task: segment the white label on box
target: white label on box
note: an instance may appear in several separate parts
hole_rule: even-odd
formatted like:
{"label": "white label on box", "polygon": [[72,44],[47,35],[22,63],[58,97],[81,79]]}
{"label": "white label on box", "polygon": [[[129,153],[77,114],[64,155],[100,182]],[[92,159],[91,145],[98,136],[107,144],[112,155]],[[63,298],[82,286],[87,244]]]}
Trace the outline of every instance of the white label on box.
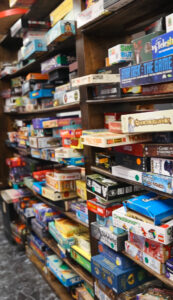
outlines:
{"label": "white label on box", "polygon": [[77,87],[83,85],[99,84],[110,83],[115,83],[120,82],[120,75],[118,74],[104,74],[100,73],[102,74],[92,74],[81,77],[79,77],[72,79],[71,83],[72,85],[72,87]]}
{"label": "white label on box", "polygon": [[151,112],[139,113],[124,115],[121,116],[122,126],[122,130],[124,133],[145,132],[158,132],[169,131],[173,131],[173,111],[171,108],[170,110],[166,110],[158,111]]}
{"label": "white label on box", "polygon": [[165,265],[163,264],[159,261],[145,253],[143,253],[143,260],[144,264],[150,268],[154,271],[159,274],[164,274],[165,272]]}
{"label": "white label on box", "polygon": [[100,16],[105,12],[107,12],[104,9],[104,1],[102,0],[100,0],[88,8],[79,13],[79,15],[77,17],[77,27],[79,28],[84,25],[92,21]]}
{"label": "white label on box", "polygon": [[63,96],[63,102],[64,104],[78,102],[80,101],[80,93],[78,89],[75,89],[75,90],[68,92],[66,92]]}
{"label": "white label on box", "polygon": [[134,170],[121,166],[113,166],[112,169],[112,173],[115,177],[116,176],[126,179],[134,181],[141,183],[142,183],[142,176],[143,172],[138,171]]}
{"label": "white label on box", "polygon": [[130,231],[134,233],[149,239],[166,245],[171,243],[173,240],[173,220],[164,224],[164,226],[157,226],[153,224],[148,223],[126,216],[126,215],[124,207],[122,207],[112,212],[114,213],[112,214],[113,222],[113,226],[118,227],[127,231]]}

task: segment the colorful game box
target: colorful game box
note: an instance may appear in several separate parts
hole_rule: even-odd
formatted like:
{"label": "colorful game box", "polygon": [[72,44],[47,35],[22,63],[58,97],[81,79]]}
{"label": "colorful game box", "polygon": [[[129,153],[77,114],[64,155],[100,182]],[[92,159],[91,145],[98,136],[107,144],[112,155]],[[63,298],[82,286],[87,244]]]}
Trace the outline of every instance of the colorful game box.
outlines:
{"label": "colorful game box", "polygon": [[155,225],[159,225],[163,224],[167,221],[171,220],[173,217],[173,201],[171,198],[169,199],[160,196],[156,194],[151,192],[134,198],[132,198],[123,202],[124,207],[128,210],[129,209],[141,214],[149,218],[153,221]]}
{"label": "colorful game box", "polygon": [[120,293],[132,288],[147,281],[147,272],[143,269],[137,266],[134,266],[125,270],[121,270],[119,267],[114,265],[108,258],[101,254],[95,256],[93,256],[91,265],[92,269],[92,275],[102,282],[110,288],[112,288],[116,293]]}
{"label": "colorful game box", "polygon": [[126,61],[132,61],[133,59],[133,46],[130,44],[120,44],[108,49],[108,53],[109,61],[110,65],[117,63],[123,62]]}
{"label": "colorful game box", "polygon": [[141,250],[130,242],[129,241],[125,241],[125,252],[135,259],[136,261],[140,261],[143,262],[143,251]]}
{"label": "colorful game box", "polygon": [[147,157],[143,157],[126,154],[119,152],[115,152],[115,164],[124,166],[125,167],[129,168],[143,172],[147,172],[150,171],[150,159]]}
{"label": "colorful game box", "polygon": [[126,179],[141,183],[142,183],[142,176],[143,172],[139,171],[124,167],[120,165],[116,166],[113,166],[112,169],[112,174],[115,176]]}
{"label": "colorful game box", "polygon": [[151,172],[154,173],[168,176],[173,177],[173,160],[167,158],[167,159],[162,158],[158,158],[152,157],[151,160]]}
{"label": "colorful game box", "polygon": [[173,178],[169,176],[159,175],[151,173],[143,173],[142,178],[142,182],[144,186],[147,186],[159,191],[164,192],[169,194],[173,194]]}
{"label": "colorful game box", "polygon": [[171,109],[169,110],[162,110],[153,112],[149,112],[130,114],[123,115],[121,116],[122,124],[122,129],[124,133],[148,132],[157,132],[168,131],[172,131],[173,117],[173,110]]}
{"label": "colorful game box", "polygon": [[173,45],[172,41],[173,37],[173,31],[169,31],[171,32],[166,33],[152,39],[152,58],[154,59],[164,57],[173,54],[173,49],[172,45]]}
{"label": "colorful game box", "polygon": [[159,83],[173,81],[173,55],[169,55],[171,56],[168,56],[149,61],[136,65],[135,65],[120,69],[120,82],[121,88],[130,87],[140,85],[156,84]]}
{"label": "colorful game box", "polygon": [[118,227],[144,237],[166,245],[170,244],[173,240],[173,234],[172,236],[173,228],[173,220],[166,223],[160,226],[158,226],[135,219],[131,217],[126,216],[126,212],[124,207],[121,207],[113,212],[112,216],[113,220],[113,226]]}
{"label": "colorful game box", "polygon": [[24,55],[24,59],[27,59],[40,56],[43,53],[47,51],[47,47],[44,41],[45,40],[36,40],[32,41],[26,48],[25,46]]}
{"label": "colorful game box", "polygon": [[70,254],[71,258],[72,258],[77,262],[84,268],[89,272],[91,272],[91,255],[87,255],[89,254],[77,246],[76,245],[72,245],[74,246],[71,246]]}
{"label": "colorful game box", "polygon": [[151,156],[156,157],[173,157],[173,148],[172,144],[146,144],[144,150],[146,156],[153,157]]}
{"label": "colorful game box", "polygon": [[112,249],[116,251],[120,251],[124,250],[124,243],[126,239],[127,241],[127,233],[123,233],[118,235],[114,234],[109,228],[102,226],[96,223],[98,222],[95,222],[91,223],[91,236],[102,242],[106,245]]}
{"label": "colorful game box", "polygon": [[62,20],[57,23],[56,23],[54,27],[53,27],[47,32],[45,37],[47,45],[47,46],[51,44],[51,43],[60,42],[64,41],[64,40],[73,35],[76,33],[75,27],[75,23],[74,21]]}

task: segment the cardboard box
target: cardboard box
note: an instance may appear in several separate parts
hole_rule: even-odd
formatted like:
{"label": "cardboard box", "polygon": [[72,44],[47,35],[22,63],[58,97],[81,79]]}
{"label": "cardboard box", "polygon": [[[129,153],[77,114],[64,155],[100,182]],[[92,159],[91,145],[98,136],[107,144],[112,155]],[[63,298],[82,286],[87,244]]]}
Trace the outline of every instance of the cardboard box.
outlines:
{"label": "cardboard box", "polygon": [[31,156],[37,158],[41,158],[41,149],[35,149],[37,148],[33,149],[35,148],[31,148]]}
{"label": "cardboard box", "polygon": [[155,157],[173,157],[173,148],[172,144],[164,144],[166,145],[162,144],[146,144],[144,149],[145,153],[146,156]]}
{"label": "cardboard box", "polygon": [[126,154],[133,156],[137,156],[142,157],[148,156],[145,153],[145,147],[149,146],[148,145],[142,144],[131,144],[133,145],[129,145],[119,146],[115,148],[114,147],[115,152],[118,152]]}
{"label": "cardboard box", "polygon": [[168,176],[173,177],[173,160],[169,159],[151,157],[151,172],[154,173],[162,175],[164,175]]}
{"label": "cardboard box", "polygon": [[94,285],[95,293],[96,297],[100,300],[104,299],[107,300],[117,300],[117,295],[113,290],[109,288],[100,281],[96,279],[95,280]]}
{"label": "cardboard box", "polygon": [[149,141],[151,140],[151,136],[146,134],[134,135],[119,134],[115,134],[108,131],[107,132],[95,133],[87,135],[85,135],[83,134],[81,138],[82,142],[82,144],[90,146],[98,147],[102,148],[106,148],[124,145],[128,144],[132,144],[142,142]]}
{"label": "cardboard box", "polygon": [[152,112],[139,113],[124,115],[123,114],[121,118],[122,122],[122,129],[124,133],[145,132],[153,132],[168,131],[172,131],[173,117],[173,110],[171,109],[169,110],[163,110]]}
{"label": "cardboard box", "polygon": [[173,31],[173,14],[168,14],[170,15],[166,16],[166,31],[167,33],[171,31]]}
{"label": "cardboard box", "polygon": [[146,61],[153,60],[151,59],[155,57],[152,57],[152,39],[153,39],[158,36],[164,33],[164,31],[157,31],[159,32],[154,32],[143,36],[132,41],[134,57],[135,64],[138,64]]}
{"label": "cardboard box", "polygon": [[110,229],[103,226],[98,225],[97,222],[93,222],[92,224],[91,222],[91,235],[96,239],[102,242],[106,245],[112,249],[116,251],[120,251],[124,250],[124,243],[126,239],[127,241],[127,234],[125,233],[118,235],[112,233]]}
{"label": "cardboard box", "polygon": [[78,150],[70,148],[58,147],[60,148],[56,148],[55,151],[55,159],[64,158],[79,157],[81,157],[81,153]]}
{"label": "cardboard box", "polygon": [[91,199],[93,200],[87,200],[87,204],[88,210],[89,210],[102,217],[106,218],[110,216],[112,216],[112,214],[113,210],[114,210],[122,206],[122,202],[112,203],[108,206],[103,205],[99,203],[97,203],[96,199]]}
{"label": "cardboard box", "polygon": [[49,222],[48,226],[49,232],[60,246],[67,250],[70,250],[71,246],[75,244],[75,238],[73,237],[68,237],[62,236],[64,235],[60,233],[55,226],[54,222]]}
{"label": "cardboard box", "polygon": [[173,234],[172,236],[173,226],[173,221],[170,221],[161,226],[157,226],[153,224],[147,223],[133,218],[126,216],[126,213],[124,207],[121,207],[113,212],[112,216],[113,220],[113,225],[123,229],[127,231],[130,231],[136,234],[152,240],[154,240],[158,242],[166,245],[170,244],[173,240]]}
{"label": "cardboard box", "polygon": [[67,126],[76,125],[80,125],[81,123],[81,118],[64,118],[62,119],[55,119],[51,120],[48,122],[45,121],[43,124],[44,128],[62,127]]}
{"label": "cardboard box", "polygon": [[41,89],[39,90],[30,92],[29,95],[30,98],[32,99],[47,98],[51,98],[53,97],[54,89]]}
{"label": "cardboard box", "polygon": [[36,129],[43,129],[44,122],[50,120],[50,117],[46,118],[38,118],[32,119],[32,124],[35,130]]}
{"label": "cardboard box", "polygon": [[170,278],[168,279],[173,280],[173,259],[172,258],[170,259],[166,262],[166,274],[165,274],[167,278]]}
{"label": "cardboard box", "polygon": [[114,175],[114,176],[130,180],[137,182],[142,183],[142,178],[143,172],[135,170],[130,169],[122,166],[120,165],[116,165],[118,166],[113,166],[112,169],[112,175]]}
{"label": "cardboard box", "polygon": [[108,49],[108,54],[110,66],[111,65],[115,63],[118,63],[126,61],[132,61],[133,59],[133,46],[130,44],[120,44]]}
{"label": "cardboard box", "polygon": [[74,79],[73,78],[71,83],[73,88],[85,85],[93,85],[98,84],[111,83],[115,83],[120,81],[120,79],[119,74],[104,74],[100,73],[102,74],[92,74],[81,77],[79,77]]}
{"label": "cardboard box", "polygon": [[163,224],[167,221],[172,219],[173,215],[173,208],[172,199],[167,199],[169,198],[162,197],[152,192],[133,198],[129,199],[123,202],[123,204],[127,210],[129,209],[147,217],[152,220],[155,225],[159,225]]}
{"label": "cardboard box", "polygon": [[95,163],[97,167],[104,169],[110,172],[111,172],[113,164],[114,166],[115,164],[115,156],[111,154],[107,153],[96,153],[95,156]]}
{"label": "cardboard box", "polygon": [[173,247],[173,245],[164,245],[157,242],[149,239],[145,239],[144,248],[144,252],[162,263],[165,263],[171,256],[172,251]]}
{"label": "cardboard box", "polygon": [[138,156],[130,155],[119,152],[116,152],[115,155],[115,164],[121,165],[125,167],[133,169],[141,172],[146,171],[146,172],[150,171],[150,158],[146,157],[142,157]]}
{"label": "cardboard box", "polygon": [[103,84],[92,86],[89,89],[89,90],[91,93],[92,100],[93,99],[105,99],[113,98],[117,97],[117,98],[121,97],[121,93],[120,84],[118,83],[112,84],[114,83],[110,84],[106,83],[108,84]]}
{"label": "cardboard box", "polygon": [[65,41],[64,40],[71,36],[76,34],[75,26],[75,22],[74,21],[70,21],[62,20],[60,21],[46,33],[45,39],[46,39],[47,46],[53,43]]}
{"label": "cardboard box", "polygon": [[165,265],[161,263],[161,262],[156,259],[145,253],[143,253],[143,263],[157,273],[161,275],[165,273]]}
{"label": "cardboard box", "polygon": [[79,28],[91,22],[95,19],[103,15],[108,13],[104,8],[104,2],[103,0],[99,0],[94,4],[86,9],[79,13],[77,17],[77,27]]}
{"label": "cardboard box", "polygon": [[68,287],[81,283],[81,278],[71,269],[64,263],[59,259],[57,255],[51,255],[46,257],[46,265],[47,267],[61,283],[63,286]]}
{"label": "cardboard box", "polygon": [[156,132],[152,134],[152,142],[158,144],[169,144],[173,143],[173,132]]}
{"label": "cardboard box", "polygon": [[130,242],[129,241],[125,241],[125,252],[135,259],[136,261],[140,261],[143,262],[143,251],[142,251]]}
{"label": "cardboard box", "polygon": [[65,130],[60,130],[60,136],[63,138],[71,138],[69,139],[74,138],[80,138],[82,134],[82,129],[75,129],[67,130],[63,129]]}
{"label": "cardboard box", "polygon": [[114,121],[116,122],[111,122],[108,124],[108,128],[110,132],[120,134],[122,134],[121,121]]}
{"label": "cardboard box", "polygon": [[83,180],[76,180],[76,190],[78,197],[82,198],[83,200],[87,200],[87,195],[86,182]]}
{"label": "cardboard box", "polygon": [[52,188],[44,186],[42,188],[42,196],[50,200],[55,201],[59,201],[63,200],[76,198],[77,196],[74,190],[74,192],[63,192],[61,193],[57,191]]}
{"label": "cardboard box", "polygon": [[25,47],[24,54],[24,59],[27,59],[40,56],[42,53],[47,51],[47,47],[44,41],[45,40],[33,40],[29,45]]}
{"label": "cardboard box", "polygon": [[48,30],[50,27],[50,22],[44,21],[27,20],[26,18],[21,18],[16,22],[15,22],[13,26],[10,29],[12,38],[13,37],[18,37],[22,38],[24,34],[25,33],[30,29],[44,31]]}
{"label": "cardboard box", "polygon": [[[101,242],[99,242],[98,245],[98,249],[99,253],[104,255],[106,257],[111,261],[112,261],[114,265],[119,267],[119,268],[123,270],[126,269],[130,268],[130,267],[134,266],[134,262],[122,254],[115,251],[111,249],[103,243]],[[126,244],[126,241],[125,242]]]}
{"label": "cardboard box", "polygon": [[173,93],[173,83],[159,83],[161,84],[147,85],[142,87],[142,95],[158,95],[162,94]]}
{"label": "cardboard box", "polygon": [[163,34],[157,37],[152,39],[152,55],[153,59],[164,57],[170,55],[172,55],[173,53],[172,45],[173,31],[170,31],[170,32]]}
{"label": "cardboard box", "polygon": [[173,194],[173,181],[172,177],[169,176],[159,175],[151,173],[143,173],[142,178],[142,182],[144,186],[147,186],[159,191],[164,192],[169,194]]}
{"label": "cardboard box", "polygon": [[75,191],[76,189],[76,185],[74,180],[60,181],[53,176],[53,174],[47,174],[46,177],[46,184],[50,187],[55,189],[59,192],[68,192]]}
{"label": "cardboard box", "polygon": [[30,137],[29,140],[30,147],[35,148],[40,148],[38,149],[50,147],[57,146],[59,145],[60,147],[60,142],[58,138],[50,137]]}
{"label": "cardboard box", "polygon": [[102,282],[110,288],[112,288],[115,292],[120,293],[132,288],[140,284],[141,284],[147,280],[147,272],[139,267],[137,266],[132,267],[125,270],[121,270],[120,268],[116,266],[108,259],[104,256],[104,255],[100,254],[99,255],[93,256],[91,265],[92,271],[92,275]]}
{"label": "cardboard box", "polygon": [[172,76],[173,78],[173,55],[153,60],[143,63],[120,69],[120,84],[121,88],[129,87],[139,85],[155,84],[165,82],[173,81]]}
{"label": "cardboard box", "polygon": [[89,272],[91,272],[91,256],[86,253],[85,251],[81,250],[78,246],[74,245],[72,246],[71,247],[70,254],[71,258],[75,260],[77,262],[85,269]]}
{"label": "cardboard box", "polygon": [[42,74],[47,73],[49,73],[57,68],[67,65],[67,56],[65,55],[61,55],[59,54],[55,56],[48,60],[43,62],[42,64],[41,62],[41,70]]}
{"label": "cardboard box", "polygon": [[79,89],[76,89],[65,93],[63,96],[63,103],[65,104],[77,102],[80,102],[80,93]]}
{"label": "cardboard box", "polygon": [[76,289],[77,296],[78,298],[76,299],[81,300],[93,300],[93,298],[90,294],[86,289],[85,287],[79,287],[77,288]]}
{"label": "cardboard box", "polygon": [[48,74],[34,73],[29,73],[26,77],[26,81],[33,80],[40,80],[38,81],[42,80],[40,81],[44,80],[42,81],[47,81],[49,78]]}
{"label": "cardboard box", "polygon": [[65,17],[73,8],[73,1],[71,0],[64,0],[57,8],[50,13],[50,18],[52,27],[59,21]]}
{"label": "cardboard box", "polygon": [[132,191],[132,189],[130,185],[126,183],[120,183],[109,179],[99,174],[93,174],[87,176],[86,185],[87,185],[87,189],[102,198],[103,198],[107,200],[113,200],[117,198],[118,196],[130,194]]}

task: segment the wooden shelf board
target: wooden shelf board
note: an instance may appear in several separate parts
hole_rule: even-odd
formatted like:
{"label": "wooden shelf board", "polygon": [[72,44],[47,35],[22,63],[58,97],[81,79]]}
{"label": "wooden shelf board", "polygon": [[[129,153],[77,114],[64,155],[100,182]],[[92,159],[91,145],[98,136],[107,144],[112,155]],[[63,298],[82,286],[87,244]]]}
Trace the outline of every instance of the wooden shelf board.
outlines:
{"label": "wooden shelf board", "polygon": [[117,181],[124,182],[128,183],[128,184],[141,186],[144,190],[151,191],[155,193],[163,196],[166,197],[170,198],[173,195],[163,192],[162,192],[158,190],[145,186],[141,183],[130,180],[113,175],[109,172],[100,168],[93,166],[91,166],[91,170],[93,171],[101,174]]}
{"label": "wooden shelf board", "polygon": [[161,275],[156,272],[152,270],[143,263],[137,260],[130,255],[124,251],[122,251],[123,254],[132,260],[140,266],[145,269],[150,273],[156,277],[167,285],[173,288],[173,281],[170,280],[163,275]]}
{"label": "wooden shelf board", "polygon": [[90,100],[85,101],[89,104],[95,104],[97,105],[99,103],[103,104],[110,103],[122,103],[139,102],[145,102],[149,101],[151,102],[153,101],[164,100],[164,102],[168,100],[173,100],[173,93],[168,94],[153,95],[145,96],[141,96],[143,95],[136,96],[120,97],[108,99],[104,98],[106,99]]}
{"label": "wooden shelf board", "polygon": [[27,115],[31,115],[31,119],[33,114],[43,114],[49,112],[55,113],[61,111],[72,110],[79,109],[80,107],[80,103],[70,103],[72,104],[68,104],[60,105],[56,107],[49,108],[36,111],[30,112],[8,112],[4,114],[12,115],[16,116],[16,115],[18,116],[23,115],[21,116]]}
{"label": "wooden shelf board", "polygon": [[162,0],[160,0],[153,2],[149,0],[143,0],[139,1],[135,0],[133,2],[114,12],[110,15],[104,15],[100,18],[96,19],[85,25],[80,28],[83,32],[85,32],[102,37],[122,36],[122,35],[134,33],[143,30],[150,24],[157,20],[162,16],[168,15],[173,8],[173,4],[171,0],[165,0],[163,8]]}
{"label": "wooden shelf board", "polygon": [[[84,280],[90,285],[93,286],[93,284],[92,275],[90,274],[86,271],[77,263],[76,262],[69,258],[64,258],[63,261],[72,269]],[[56,244],[56,241],[51,238],[44,238],[42,239],[56,255],[62,259],[60,255],[60,252]]]}
{"label": "wooden shelf board", "polygon": [[7,75],[1,78],[1,80],[8,80],[16,77],[25,75],[31,72],[40,72],[40,64],[55,55],[60,53],[67,54],[75,53],[75,45],[76,39],[75,35],[68,38],[62,42],[57,42],[55,46],[48,46],[48,51],[39,56],[36,60],[26,65],[14,73],[9,75]]}
{"label": "wooden shelf board", "polygon": [[72,298],[70,294],[69,294],[67,289],[60,283],[56,277],[52,275],[51,277],[49,273],[48,274],[44,272],[44,264],[41,262],[39,260],[35,255],[30,253],[31,252],[27,250],[26,252],[27,256],[29,259],[35,266],[45,280],[53,290],[59,299],[64,300],[72,300]]}
{"label": "wooden shelf board", "polygon": [[31,189],[29,189],[26,185],[26,188],[30,190],[34,195],[35,196],[42,202],[43,202],[53,208],[59,211],[70,219],[76,222],[77,223],[79,223],[88,228],[89,228],[89,225],[79,220],[74,213],[70,212],[65,212],[62,208],[58,206],[58,202],[60,201],[55,202],[47,199],[44,197],[43,197]]}

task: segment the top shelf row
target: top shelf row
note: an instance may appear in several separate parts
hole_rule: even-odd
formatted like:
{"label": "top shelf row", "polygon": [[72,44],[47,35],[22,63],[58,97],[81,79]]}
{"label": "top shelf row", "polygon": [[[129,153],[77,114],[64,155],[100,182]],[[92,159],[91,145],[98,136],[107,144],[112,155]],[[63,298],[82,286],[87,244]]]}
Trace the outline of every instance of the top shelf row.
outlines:
{"label": "top shelf row", "polygon": [[[164,0],[164,8],[162,4],[162,0],[155,1],[145,0],[141,1],[135,0],[128,0],[124,1],[120,0],[115,0],[113,4],[109,7],[106,0],[99,0],[97,6],[97,11],[93,10],[92,6],[87,9],[83,10],[77,23],[78,28],[83,32],[98,36],[104,37],[106,39],[110,37],[116,37],[133,33],[136,31],[142,30],[151,23],[158,19],[159,16],[167,15],[173,8],[173,4],[171,0]],[[32,6],[28,13],[27,13],[22,17],[31,20],[48,20],[49,15],[63,0],[51,0],[48,6],[47,0],[37,0]],[[18,39],[10,37],[10,29],[11,23],[9,20],[8,32],[0,41],[0,45],[9,47],[13,44],[14,46],[14,40],[20,47],[21,43]],[[73,3],[76,15],[80,12],[82,4],[80,0]],[[3,22],[7,22],[6,18]],[[17,17],[20,18],[20,15]],[[90,15],[91,17],[87,17]]]}

